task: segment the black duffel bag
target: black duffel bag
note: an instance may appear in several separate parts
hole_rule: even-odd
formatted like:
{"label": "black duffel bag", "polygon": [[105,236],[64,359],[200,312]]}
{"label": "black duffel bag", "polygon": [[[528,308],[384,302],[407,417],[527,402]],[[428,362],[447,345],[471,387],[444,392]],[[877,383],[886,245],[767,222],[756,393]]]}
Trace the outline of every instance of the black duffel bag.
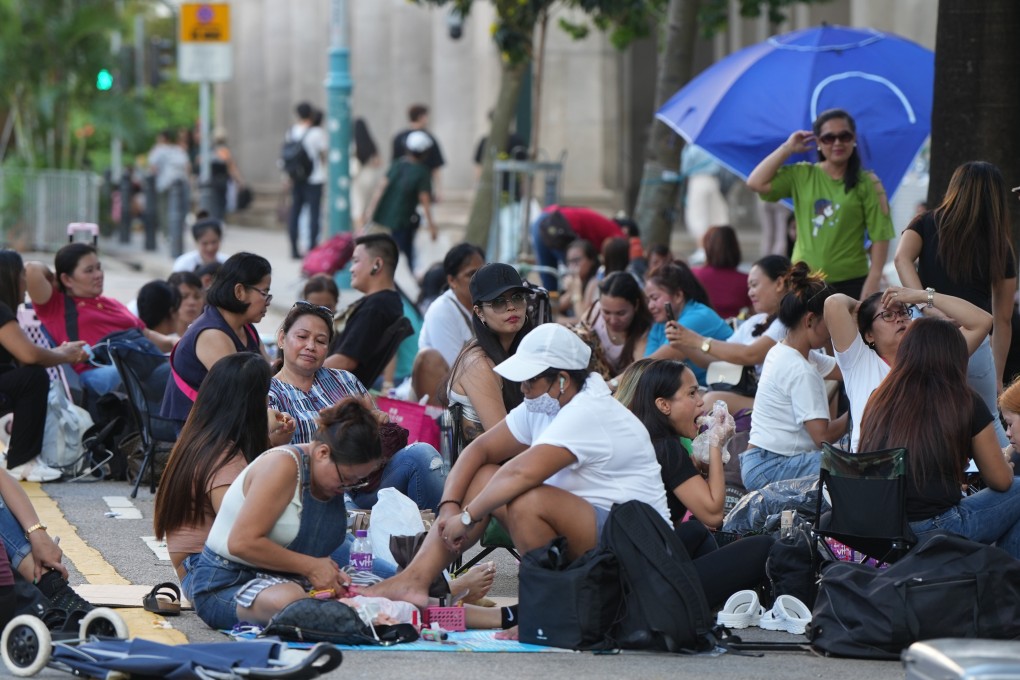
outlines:
{"label": "black duffel bag", "polygon": [[521,642],[577,650],[604,648],[610,646],[607,637],[618,616],[621,603],[621,589],[618,564],[614,555],[602,548],[597,547],[571,562],[567,555],[567,546],[565,537],[558,537],[545,546],[522,555],[519,577],[519,638]]}
{"label": "black duffel bag", "polygon": [[824,568],[807,636],[815,648],[828,654],[863,658],[898,659],[902,650],[917,641],[940,638],[1020,639],[1020,562],[1002,550],[952,535],[934,535],[924,539],[904,557],[883,571],[857,563],[835,562]]}

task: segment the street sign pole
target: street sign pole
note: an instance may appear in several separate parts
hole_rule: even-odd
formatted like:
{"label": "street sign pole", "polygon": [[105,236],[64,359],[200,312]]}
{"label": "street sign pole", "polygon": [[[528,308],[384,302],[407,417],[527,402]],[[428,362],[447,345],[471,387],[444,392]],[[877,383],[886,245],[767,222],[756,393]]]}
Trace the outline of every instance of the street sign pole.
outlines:
{"label": "street sign pole", "polygon": [[181,82],[199,82],[200,155],[200,207],[209,210],[212,205],[211,173],[210,168],[212,147],[211,102],[211,83],[231,80],[232,76],[232,54],[230,40],[230,3],[182,3],[180,12],[178,42],[178,75]]}

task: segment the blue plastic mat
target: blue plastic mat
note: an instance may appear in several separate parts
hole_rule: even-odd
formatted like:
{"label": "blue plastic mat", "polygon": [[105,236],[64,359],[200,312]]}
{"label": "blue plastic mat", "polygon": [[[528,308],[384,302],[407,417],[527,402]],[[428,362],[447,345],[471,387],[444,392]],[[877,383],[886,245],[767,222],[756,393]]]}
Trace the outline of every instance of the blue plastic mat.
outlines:
{"label": "blue plastic mat", "polygon": [[[426,652],[487,652],[524,653],[573,652],[570,650],[529,644],[508,640],[495,639],[496,630],[473,630],[462,632],[448,632],[449,640],[442,642],[418,641],[388,646],[370,645],[359,646],[353,645],[336,645],[340,650],[363,651],[403,651]],[[256,632],[221,631],[238,640],[256,640]],[[291,642],[287,646],[296,649],[308,649],[314,646],[314,643]]]}

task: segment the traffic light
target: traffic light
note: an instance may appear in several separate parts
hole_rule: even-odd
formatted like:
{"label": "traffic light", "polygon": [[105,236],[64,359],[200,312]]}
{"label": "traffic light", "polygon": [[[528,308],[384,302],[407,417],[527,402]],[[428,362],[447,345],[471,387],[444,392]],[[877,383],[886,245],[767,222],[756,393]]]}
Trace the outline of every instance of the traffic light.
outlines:
{"label": "traffic light", "polygon": [[173,40],[155,37],[150,40],[146,62],[148,74],[147,82],[150,86],[156,87],[171,77],[170,72],[174,68],[176,57],[176,46]]}
{"label": "traffic light", "polygon": [[112,89],[114,82],[114,78],[112,73],[109,69],[103,68],[98,73],[96,79],[96,89],[102,91],[108,91]]}

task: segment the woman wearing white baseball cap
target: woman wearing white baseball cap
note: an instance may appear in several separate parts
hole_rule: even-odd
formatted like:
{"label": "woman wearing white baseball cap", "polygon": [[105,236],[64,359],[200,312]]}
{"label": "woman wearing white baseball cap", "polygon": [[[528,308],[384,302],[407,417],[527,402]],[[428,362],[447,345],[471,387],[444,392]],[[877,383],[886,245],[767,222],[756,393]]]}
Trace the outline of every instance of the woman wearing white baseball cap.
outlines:
{"label": "woman wearing white baseball cap", "polygon": [[520,382],[525,402],[511,410],[504,421],[485,432],[464,449],[448,476],[436,519],[421,550],[405,571],[363,592],[427,606],[429,584],[439,572],[481,537],[490,517],[494,516],[509,530],[516,546],[522,553],[545,545],[557,536],[565,536],[572,560],[595,546],[612,505],[638,499],[649,504],[668,522],[669,516],[659,466],[646,428],[628,409],[614,399],[602,377],[588,371],[591,350],[573,333],[557,323],[539,325],[524,338],[513,356],[494,367],[496,372],[509,381]]}

